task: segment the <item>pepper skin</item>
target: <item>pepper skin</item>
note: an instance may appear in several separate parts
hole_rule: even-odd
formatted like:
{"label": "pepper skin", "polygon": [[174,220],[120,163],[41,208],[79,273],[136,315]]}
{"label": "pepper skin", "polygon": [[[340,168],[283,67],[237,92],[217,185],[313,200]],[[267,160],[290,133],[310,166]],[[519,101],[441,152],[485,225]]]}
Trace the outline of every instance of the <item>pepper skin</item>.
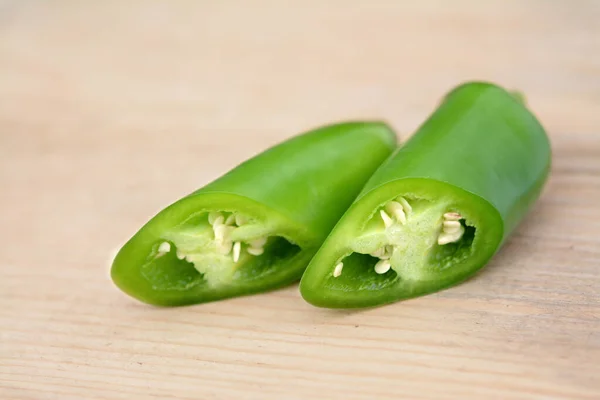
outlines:
{"label": "pepper skin", "polygon": [[300,278],[303,271],[327,235],[376,169],[396,149],[396,136],[385,124],[376,122],[353,122],[327,126],[295,137],[272,148],[241,164],[220,178],[169,206],[149,221],[120,250],[112,264],[111,277],[117,286],[132,297],[150,304],[172,306],[199,303],[264,291],[286,285]]}
{"label": "pepper skin", "polygon": [[459,283],[472,276],[492,257],[535,202],[547,178],[551,159],[550,145],[543,128],[517,97],[499,87],[488,83],[472,82],[457,87],[446,96],[439,107],[408,141],[376,171],[363,190],[335,227],[309,265],[301,281],[300,290],[305,300],[316,306],[335,308],[351,308],[375,306],[432,293]]}

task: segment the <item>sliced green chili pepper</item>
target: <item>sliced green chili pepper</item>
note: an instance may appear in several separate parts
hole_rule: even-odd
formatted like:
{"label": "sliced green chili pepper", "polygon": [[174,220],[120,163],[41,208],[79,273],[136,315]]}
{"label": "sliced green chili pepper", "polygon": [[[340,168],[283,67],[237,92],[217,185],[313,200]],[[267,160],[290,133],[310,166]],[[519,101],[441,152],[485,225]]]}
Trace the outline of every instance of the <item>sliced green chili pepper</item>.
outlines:
{"label": "sliced green chili pepper", "polygon": [[126,243],[115,258],[111,272],[112,278],[120,289],[139,300],[156,305],[180,305],[204,302],[277,288],[298,280],[306,266],[329,232],[379,165],[392,153],[396,145],[395,134],[382,122],[356,122],[327,126],[291,139],[270,149],[243,163],[215,181],[176,202],[159,213]]}
{"label": "sliced green chili pepper", "polygon": [[302,296],[313,305],[336,308],[373,306],[431,293],[456,284],[470,277],[492,257],[538,197],[548,174],[551,155],[549,142],[543,128],[517,97],[498,87],[487,83],[469,83],[458,87],[447,95],[440,106],[409,140],[387,161],[379,168],[333,230],[311,262],[302,279],[300,287]]}

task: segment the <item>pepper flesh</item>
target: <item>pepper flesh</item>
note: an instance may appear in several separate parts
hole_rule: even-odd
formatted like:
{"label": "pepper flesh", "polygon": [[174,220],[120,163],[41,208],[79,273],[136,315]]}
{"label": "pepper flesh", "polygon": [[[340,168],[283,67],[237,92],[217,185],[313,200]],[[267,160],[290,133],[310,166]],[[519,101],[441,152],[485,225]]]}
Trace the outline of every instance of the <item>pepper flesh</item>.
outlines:
{"label": "pepper flesh", "polygon": [[111,275],[116,285],[126,293],[146,303],[169,306],[199,303],[273,289],[298,280],[309,261],[334,225],[376,169],[395,149],[396,137],[389,127],[380,122],[352,122],[323,127],[288,140],[241,164],[220,178],[176,202],[159,213],[137,232],[120,250],[112,264]]}
{"label": "pepper flesh", "polygon": [[446,96],[440,106],[408,141],[376,171],[360,194],[333,230],[309,265],[301,281],[300,290],[305,300],[316,306],[336,308],[370,307],[435,292],[461,282],[475,274],[493,256],[539,196],[548,174],[551,156],[550,145],[543,128],[517,97],[497,86],[488,83],[472,82],[457,87]]}

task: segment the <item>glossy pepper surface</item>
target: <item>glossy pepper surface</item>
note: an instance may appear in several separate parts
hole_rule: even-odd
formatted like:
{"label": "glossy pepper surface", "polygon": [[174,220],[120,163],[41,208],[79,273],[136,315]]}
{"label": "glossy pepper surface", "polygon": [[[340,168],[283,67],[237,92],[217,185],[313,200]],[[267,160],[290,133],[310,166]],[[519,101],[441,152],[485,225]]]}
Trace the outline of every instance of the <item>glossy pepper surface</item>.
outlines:
{"label": "glossy pepper surface", "polygon": [[392,153],[396,145],[396,136],[385,124],[376,122],[354,122],[327,126],[293,138],[268,150],[241,164],[220,178],[169,206],[153,218],[122,247],[112,264],[111,275],[116,285],[126,293],[142,301],[157,305],[182,305],[209,301],[273,289],[297,280],[329,232],[379,165]]}
{"label": "glossy pepper surface", "polygon": [[363,190],[333,230],[311,262],[302,279],[300,288],[302,296],[313,305],[336,308],[376,306],[437,291],[465,280],[486,264],[537,199],[548,175],[551,156],[549,141],[541,125],[516,96],[493,84],[473,82],[459,86],[446,96],[439,107],[408,141],[376,171]]}

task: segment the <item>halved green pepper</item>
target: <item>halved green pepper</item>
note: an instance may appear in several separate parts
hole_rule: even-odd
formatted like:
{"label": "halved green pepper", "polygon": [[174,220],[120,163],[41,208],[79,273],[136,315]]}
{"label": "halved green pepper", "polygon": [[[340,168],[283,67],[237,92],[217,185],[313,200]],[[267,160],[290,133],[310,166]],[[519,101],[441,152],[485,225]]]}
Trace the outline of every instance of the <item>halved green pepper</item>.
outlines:
{"label": "halved green pepper", "polygon": [[112,266],[111,277],[118,287],[133,297],[150,304],[171,306],[205,302],[277,288],[299,279],[304,269],[327,235],[373,173],[396,147],[396,135],[385,124],[376,122],[355,122],[327,126],[293,138],[262,153],[238,166],[222,177],[164,209],[137,232],[119,251]]}
{"label": "halved green pepper", "polygon": [[333,230],[309,265],[301,281],[300,290],[304,299],[317,306],[336,308],[369,307],[431,293],[456,284],[472,276],[493,256],[538,197],[548,174],[551,157],[549,141],[541,125],[516,96],[493,84],[473,82],[459,86],[446,96],[439,107],[408,141],[376,171],[363,190]]}

